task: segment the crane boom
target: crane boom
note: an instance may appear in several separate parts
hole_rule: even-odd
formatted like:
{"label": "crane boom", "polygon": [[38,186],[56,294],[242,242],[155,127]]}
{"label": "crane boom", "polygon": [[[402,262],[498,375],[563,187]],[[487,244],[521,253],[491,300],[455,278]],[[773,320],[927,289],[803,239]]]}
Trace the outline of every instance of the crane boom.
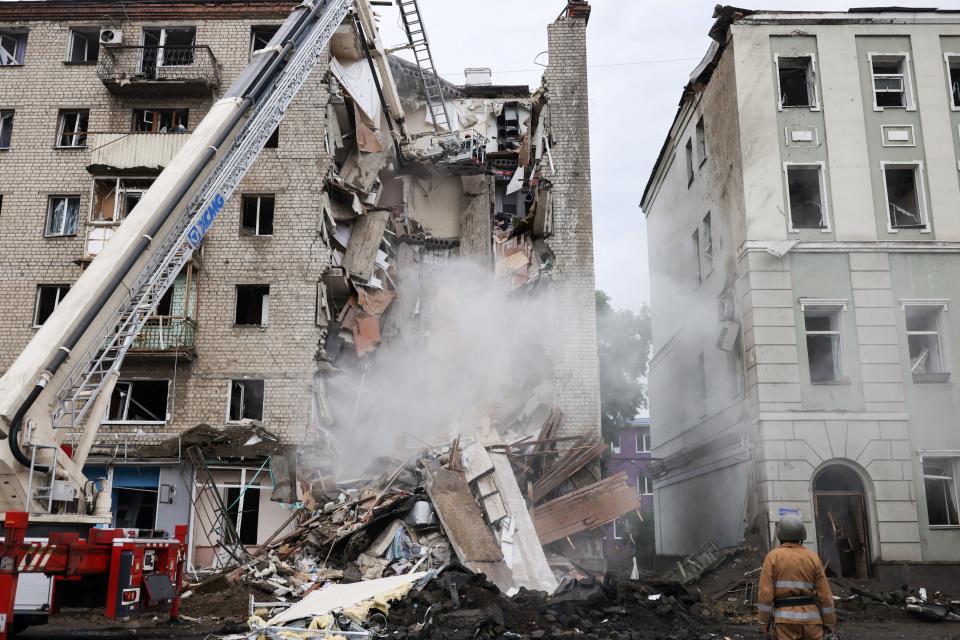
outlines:
{"label": "crane boom", "polygon": [[[187,262],[254,161],[311,72],[322,57],[333,34],[354,5],[354,0],[305,0],[291,14],[265,48],[258,51],[230,89],[213,106],[184,145],[40,329],[0,379],[0,437],[6,436],[8,446],[0,446],[0,477],[6,490],[0,493],[0,512],[27,510],[33,519],[101,522],[109,518],[109,504],[92,515],[94,505],[82,469],[110,397],[126,352],[169,286]],[[72,459],[58,448],[68,428],[83,434]],[[397,95],[387,66],[377,67],[390,96]],[[355,0],[360,15],[369,19],[367,0]],[[74,497],[66,501],[64,490]]]}

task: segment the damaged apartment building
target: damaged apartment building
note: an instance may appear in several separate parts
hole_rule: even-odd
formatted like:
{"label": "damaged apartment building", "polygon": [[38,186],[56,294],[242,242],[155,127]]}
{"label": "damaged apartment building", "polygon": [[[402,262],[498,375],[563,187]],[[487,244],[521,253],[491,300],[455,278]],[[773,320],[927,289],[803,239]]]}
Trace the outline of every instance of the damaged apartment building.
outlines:
{"label": "damaged apartment building", "polygon": [[[383,53],[374,15],[361,2],[332,37],[329,53],[314,70],[248,175],[129,351],[97,438],[87,475],[111,479],[116,526],[167,529],[190,522],[192,566],[215,565],[224,523],[232,523],[243,546],[262,545],[290,516],[283,503],[315,502],[310,488],[351,472],[344,438],[394,446],[400,458],[413,435],[381,432],[390,416],[370,416],[380,351],[393,343],[411,344],[432,356],[447,346],[430,342],[445,317],[441,296],[428,288],[434,273],[467,262],[488,275],[494,289],[510,299],[531,299],[544,346],[519,378],[502,373],[511,398],[490,398],[503,420],[537,423],[557,414],[556,437],[600,435],[586,90],[585,34],[590,5],[573,1],[548,29],[550,61],[541,89],[492,85],[489,70],[469,69],[463,86],[445,82],[408,59]],[[298,2],[275,0],[55,1],[0,4],[0,216],[11,223],[0,230],[3,261],[0,367],[12,361],[219,98]],[[412,407],[433,402],[426,388],[404,400]],[[407,28],[411,49],[424,49],[413,29]]]}
{"label": "damaged apartment building", "polygon": [[959,390],[952,374],[960,363],[957,272],[960,266],[960,20],[955,12],[893,8],[829,12],[774,12],[717,7],[709,51],[692,75],[641,201],[649,232],[654,340],[650,393],[657,469],[655,484],[658,552],[687,554],[712,539],[729,546],[756,532],[771,545],[773,524],[785,513],[799,513],[811,532],[807,543],[818,550],[832,575],[866,577],[891,563],[960,561],[957,480],[960,469]]}

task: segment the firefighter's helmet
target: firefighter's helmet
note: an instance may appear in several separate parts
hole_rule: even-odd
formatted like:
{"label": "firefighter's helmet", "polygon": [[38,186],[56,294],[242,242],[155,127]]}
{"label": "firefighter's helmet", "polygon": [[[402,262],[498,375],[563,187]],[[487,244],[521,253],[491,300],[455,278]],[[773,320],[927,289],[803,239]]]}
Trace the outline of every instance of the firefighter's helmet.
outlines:
{"label": "firefighter's helmet", "polygon": [[800,518],[795,515],[784,515],[776,526],[776,536],[782,542],[791,542],[802,543],[806,538],[807,534],[805,526]]}

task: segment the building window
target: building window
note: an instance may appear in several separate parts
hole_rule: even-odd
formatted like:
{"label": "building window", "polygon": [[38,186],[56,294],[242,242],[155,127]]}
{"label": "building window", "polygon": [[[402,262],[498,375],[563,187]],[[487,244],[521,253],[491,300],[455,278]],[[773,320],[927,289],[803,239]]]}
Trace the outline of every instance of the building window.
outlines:
{"label": "building window", "polygon": [[960,55],[951,55],[947,56],[948,76],[948,80],[952,106],[960,110]]}
{"label": "building window", "polygon": [[613,537],[617,540],[621,540],[630,537],[629,524],[627,517],[621,517],[613,521]]}
{"label": "building window", "polygon": [[698,286],[702,283],[703,277],[702,278],[701,257],[701,249],[699,228],[692,233],[692,246],[694,250],[694,259],[695,273],[696,277],[695,282]]}
{"label": "building window", "polygon": [[794,164],[789,164],[785,166],[788,190],[788,201],[790,230],[812,229],[825,230],[829,229],[824,194],[823,166],[819,164],[804,165]]}
{"label": "building window", "polygon": [[241,231],[249,235],[264,236],[271,236],[273,232],[273,226],[275,203],[275,197],[271,195],[243,195],[242,202]]}
{"label": "building window", "polygon": [[176,28],[143,28],[143,50],[141,64],[141,72],[148,78],[155,78],[158,67],[188,66],[194,64],[196,31],[195,27],[180,27]]}
{"label": "building window", "polygon": [[841,336],[840,324],[842,307],[829,305],[805,306],[803,310],[810,379],[812,383],[826,383],[842,381],[843,377]]}
{"label": "building window", "polygon": [[266,142],[264,148],[271,149],[277,149],[279,145],[279,130],[280,126],[278,124]]}
{"label": "building window", "polygon": [[706,149],[705,128],[702,115],[696,125],[697,154],[699,159],[699,162],[701,166],[706,162],[707,156]]}
{"label": "building window", "polygon": [[236,527],[241,544],[249,546],[256,545],[258,541],[257,537],[259,516],[260,488],[245,487],[226,487],[225,503],[227,511]]}
{"label": "building window", "polygon": [[49,196],[45,232],[46,237],[74,236],[77,232],[79,215],[80,196]]}
{"label": "building window", "polygon": [[907,73],[907,60],[905,56],[899,55],[892,56],[871,56],[871,65],[875,108],[879,109],[888,108],[903,108],[912,107],[909,90],[909,77]]}
{"label": "building window", "polygon": [[636,439],[636,451],[639,453],[647,453],[651,451],[651,438],[650,434],[637,434]]}
{"label": "building window", "polygon": [[137,132],[167,133],[172,132],[182,133],[188,130],[189,109],[134,109],[131,130]]}
{"label": "building window", "polygon": [[924,481],[927,504],[928,520],[930,526],[960,526],[960,518],[958,518],[956,481],[955,476],[956,459],[946,458],[925,458],[923,462]]}
{"label": "building window", "polygon": [[94,179],[93,198],[93,203],[91,211],[91,221],[95,223],[119,223],[129,215],[142,198],[144,193],[149,189],[153,182],[152,178],[145,179],[121,178]]}
{"label": "building window", "polygon": [[901,229],[925,229],[926,223],[924,222],[920,164],[907,165],[889,164],[883,164],[883,174],[888,214],[888,221],[890,230]]}
{"label": "building window", "polygon": [[251,46],[250,51],[251,57],[254,52],[266,48],[270,41],[279,29],[279,25],[262,25],[251,27]]}
{"label": "building window", "polygon": [[264,391],[264,380],[242,379],[244,380],[231,380],[230,385],[228,420],[232,422],[237,422],[248,419],[262,421],[263,417]]}
{"label": "building window", "polygon": [[910,362],[911,373],[915,376],[922,376],[926,374],[942,374],[948,371],[945,365],[942,350],[942,343],[940,334],[941,320],[944,310],[944,306],[921,306],[907,305],[905,309],[906,330]]}
{"label": "building window", "polygon": [[0,66],[10,66],[21,65],[24,63],[24,59],[27,41],[27,33],[22,31],[8,30],[0,30]]}
{"label": "building window", "polygon": [[817,103],[812,60],[812,56],[801,56],[799,57],[782,57],[777,59],[779,95],[779,104],[780,108],[801,107],[816,107]]}
{"label": "building window", "polygon": [[703,254],[706,264],[706,271],[708,274],[712,271],[713,263],[713,246],[711,215],[709,211],[703,218],[701,226],[703,242]]}
{"label": "building window", "polygon": [[236,303],[235,324],[245,326],[267,326],[269,309],[269,285],[236,285]]}
{"label": "building window", "polygon": [[688,138],[685,148],[686,165],[688,181],[688,187],[694,182],[694,177],[693,140]]}
{"label": "building window", "polygon": [[611,443],[611,452],[616,455],[621,454],[621,449],[620,434],[616,434],[615,439]]}
{"label": "building window", "polygon": [[59,115],[57,138],[57,147],[64,148],[81,148],[86,147],[89,118],[89,111],[84,110],[80,111],[61,111]]}
{"label": "building window", "polygon": [[11,142],[14,118],[14,111],[0,111],[0,149],[9,149]]}
{"label": "building window", "polygon": [[33,327],[39,327],[43,325],[66,295],[70,289],[70,285],[38,285],[36,294],[35,307],[33,322]]}
{"label": "building window", "polygon": [[100,46],[99,41],[99,29],[71,29],[70,34],[70,40],[68,58],[68,62],[78,64],[91,64],[96,62],[98,58]]}
{"label": "building window", "polygon": [[638,491],[641,495],[653,495],[653,486],[652,479],[644,474],[637,477]]}
{"label": "building window", "polygon": [[119,380],[114,388],[107,414],[107,422],[132,422],[165,423],[167,419],[167,412],[169,388],[169,380]]}

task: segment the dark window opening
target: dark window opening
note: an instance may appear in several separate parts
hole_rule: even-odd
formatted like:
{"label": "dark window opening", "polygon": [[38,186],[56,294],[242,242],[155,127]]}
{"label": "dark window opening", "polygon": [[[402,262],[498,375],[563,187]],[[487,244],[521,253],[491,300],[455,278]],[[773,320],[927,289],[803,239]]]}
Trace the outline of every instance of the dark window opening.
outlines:
{"label": "dark window opening", "polygon": [[264,326],[268,325],[269,303],[269,285],[236,285],[236,303],[235,324],[249,326]]}
{"label": "dark window opening", "polygon": [[57,146],[64,148],[81,148],[86,147],[89,121],[89,111],[64,111],[60,113],[57,137]]}
{"label": "dark window opening", "polygon": [[155,520],[157,504],[157,490],[142,488],[115,488],[114,492],[115,500],[115,528],[133,528],[150,530],[155,528]]}
{"label": "dark window opening", "polygon": [[33,326],[39,326],[43,325],[66,295],[70,289],[70,285],[38,285],[37,290]]}
{"label": "dark window opening", "polygon": [[251,30],[251,55],[257,51],[266,48],[270,41],[279,29],[279,25],[264,25],[262,26],[253,26]]}
{"label": "dark window opening", "polygon": [[939,322],[943,307],[930,307],[908,306],[905,311],[906,329],[911,370],[911,374],[937,374],[946,372],[941,353],[941,346]]}
{"label": "dark window opening", "polygon": [[264,148],[273,149],[277,149],[279,145],[279,124],[274,130],[271,135],[268,139],[266,143]]}
{"label": "dark window opening", "polygon": [[27,41],[27,33],[22,31],[0,30],[0,66],[10,66],[21,65],[24,63],[24,59]]}
{"label": "dark window opening", "polygon": [[229,421],[253,420],[262,421],[263,417],[264,391],[264,380],[232,380],[230,388]]}
{"label": "dark window opening", "polygon": [[132,131],[137,132],[172,133],[186,133],[189,125],[188,119],[189,109],[133,109]]}
{"label": "dark window opening", "polygon": [[175,285],[171,285],[160,299],[154,312],[154,316],[170,316],[171,314],[173,297]]}
{"label": "dark window opening", "polygon": [[692,139],[689,139],[686,144],[685,149],[686,166],[688,181],[688,186],[692,185],[695,176],[694,169],[693,147],[693,143]]}
{"label": "dark window opening", "polygon": [[788,166],[787,173],[791,224],[793,229],[826,229],[826,224],[821,189],[820,166]]}
{"label": "dark window opening", "polygon": [[949,60],[949,78],[951,97],[953,106],[960,108],[960,57],[951,57]]}
{"label": "dark window opening", "polygon": [[169,385],[168,380],[122,380],[117,382],[113,392],[107,414],[108,421],[125,422],[154,422],[159,423],[166,422],[168,401]]}
{"label": "dark window opening", "polygon": [[700,165],[701,165],[707,160],[706,153],[705,126],[702,116],[696,124],[696,128],[697,152]]}
{"label": "dark window opening", "polygon": [[271,195],[243,195],[242,203],[241,230],[247,234],[261,236],[269,236],[273,234],[273,225],[275,205],[275,197]]}
{"label": "dark window opening", "polygon": [[780,94],[780,106],[785,107],[810,107],[815,105],[812,77],[812,59],[808,57],[787,57],[778,59],[778,71]]}
{"label": "dark window opening", "polygon": [[958,518],[957,497],[954,459],[942,458],[944,459],[923,459],[923,466],[925,491],[927,503],[928,519],[930,526],[960,526],[960,518]]}
{"label": "dark window opening", "polygon": [[901,57],[898,58],[882,58],[873,60],[872,67],[875,103],[879,107],[886,107],[901,108],[907,106],[906,82],[904,71],[905,60]]}
{"label": "dark window opening", "polygon": [[839,382],[842,378],[841,337],[840,332],[840,311],[834,308],[811,308],[804,309],[806,341],[810,379],[812,383]]}
{"label": "dark window opening", "polygon": [[79,64],[88,64],[95,63],[98,58],[100,46],[99,41],[99,30],[95,29],[73,29],[70,33],[70,39],[69,62]]}
{"label": "dark window opening", "polygon": [[227,487],[226,492],[226,502],[227,510],[235,526],[237,526],[240,542],[245,545],[256,545],[259,515],[260,488],[246,488],[241,496],[241,487]]}
{"label": "dark window opening", "polygon": [[500,148],[503,149],[510,138],[519,138],[521,129],[519,104],[516,102],[505,102],[501,112],[497,117],[498,140],[500,143]]}
{"label": "dark window opening", "polygon": [[917,167],[884,167],[884,174],[889,212],[889,220],[892,228],[924,228],[917,185],[918,177]]}
{"label": "dark window opening", "polygon": [[0,111],[0,149],[9,149],[12,137],[12,133],[14,118],[14,111]]}
{"label": "dark window opening", "polygon": [[179,28],[143,28],[143,42],[144,48],[142,53],[141,72],[146,78],[157,78],[157,68],[163,67],[188,66],[194,64],[194,57],[196,29],[192,27]]}

